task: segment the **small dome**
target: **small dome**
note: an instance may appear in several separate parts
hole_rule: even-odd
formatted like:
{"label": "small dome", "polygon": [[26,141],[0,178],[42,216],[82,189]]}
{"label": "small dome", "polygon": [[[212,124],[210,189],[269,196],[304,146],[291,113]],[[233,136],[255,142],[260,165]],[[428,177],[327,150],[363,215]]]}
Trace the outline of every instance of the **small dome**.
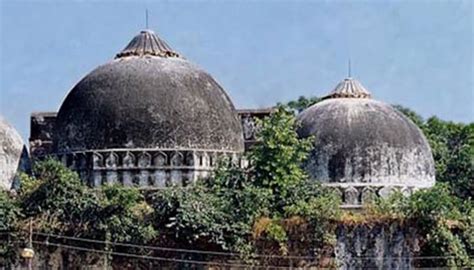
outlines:
{"label": "small dome", "polygon": [[334,98],[371,98],[371,95],[369,91],[365,89],[365,87],[361,85],[361,83],[351,78],[346,78],[337,85],[334,90],[324,97],[323,98],[323,99]]}
{"label": "small dome", "polygon": [[138,34],[114,60],[95,69],[80,81],[67,96],[58,113],[54,142],[55,149],[59,153],[97,149],[134,148],[208,149],[215,150],[243,151],[242,129],[233,105],[224,90],[209,74],[183,58],[152,32],[148,30]]}
{"label": "small dome", "polygon": [[370,93],[356,80],[349,78],[338,84],[337,88],[319,102],[304,111],[297,117],[301,125],[298,131],[300,137],[307,137],[314,136],[314,147],[307,163],[306,168],[311,177],[329,185],[344,186],[379,186],[412,187],[416,188],[433,186],[435,180],[434,163],[430,147],[420,129],[405,116],[388,104],[370,99]]}
{"label": "small dome", "polygon": [[138,35],[134,37],[126,47],[121,52],[116,55],[116,58],[121,58],[129,56],[143,56],[148,55],[152,56],[169,57],[179,57],[179,54],[173,51],[169,45],[164,41],[156,36],[153,31],[149,30],[142,30]]}
{"label": "small dome", "polygon": [[0,116],[0,189],[7,190],[11,189],[16,175],[18,171],[22,171],[26,170],[28,163],[28,155],[27,150],[20,136],[17,132],[5,119]]}

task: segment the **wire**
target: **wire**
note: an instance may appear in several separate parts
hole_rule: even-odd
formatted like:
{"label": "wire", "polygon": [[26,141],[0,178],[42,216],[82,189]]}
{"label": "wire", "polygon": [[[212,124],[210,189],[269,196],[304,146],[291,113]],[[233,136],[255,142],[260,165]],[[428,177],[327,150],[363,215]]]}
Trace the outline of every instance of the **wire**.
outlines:
{"label": "wire", "polygon": [[[244,254],[237,253],[225,252],[209,251],[188,249],[182,249],[172,248],[153,246],[139,245],[127,243],[109,242],[104,241],[85,238],[74,237],[43,233],[39,232],[34,232],[34,234],[39,235],[65,239],[74,240],[93,243],[104,244],[108,244],[116,246],[122,246],[140,248],[154,250],[169,251],[176,252],[191,253],[224,256],[236,257],[240,257]],[[294,256],[274,255],[270,254],[266,255],[262,254],[256,254],[254,255],[250,255],[251,257],[270,258],[275,258],[298,259],[315,259],[315,256]]]}
{"label": "wire", "polygon": [[[159,257],[126,253],[105,251],[74,246],[68,245],[49,243],[41,242],[37,241],[33,241],[33,243],[42,245],[51,246],[61,247],[61,248],[77,250],[102,254],[118,256],[135,258],[142,259],[160,261],[165,261],[179,263],[187,263],[203,265],[214,265],[230,267],[242,267],[246,269],[250,267],[253,269],[263,268],[266,269],[288,269],[288,266],[276,266],[266,265],[258,266],[260,265],[240,264],[234,264],[218,262],[208,262],[192,260],[184,259],[179,259]],[[445,258],[443,257],[433,257],[436,258]]]}
{"label": "wire", "polygon": [[[127,243],[112,242],[108,242],[104,241],[85,238],[74,237],[43,233],[39,232],[34,233],[34,234],[56,238],[60,238],[65,239],[74,240],[93,243],[114,245],[115,246],[122,246],[140,248],[145,249],[166,251],[177,252],[189,253],[204,254],[214,255],[233,256],[235,257],[244,255],[239,253],[224,252],[210,251],[187,249],[169,248],[165,247],[153,246],[139,245]],[[316,256],[291,256],[277,255],[267,254],[269,255],[261,254],[250,255],[253,257],[274,258],[297,259],[316,259]],[[407,259],[405,258],[421,260],[426,259],[439,259],[456,258],[456,256],[402,256],[396,258],[403,259]],[[383,257],[369,256],[357,256],[352,259],[379,259],[390,258],[387,256]],[[474,256],[470,256],[469,258],[474,258]]]}
{"label": "wire", "polygon": [[286,267],[272,266],[259,266],[247,264],[235,264],[211,262],[200,261],[185,259],[180,259],[160,257],[127,253],[108,251],[87,248],[61,244],[40,242],[41,241],[33,241],[33,243],[43,245],[50,246],[54,246],[68,249],[72,249],[89,252],[93,252],[103,254],[108,254],[117,256],[130,257],[142,259],[161,261],[188,263],[206,265],[216,265],[232,267],[250,267],[265,268],[269,267],[276,268],[286,269]]}

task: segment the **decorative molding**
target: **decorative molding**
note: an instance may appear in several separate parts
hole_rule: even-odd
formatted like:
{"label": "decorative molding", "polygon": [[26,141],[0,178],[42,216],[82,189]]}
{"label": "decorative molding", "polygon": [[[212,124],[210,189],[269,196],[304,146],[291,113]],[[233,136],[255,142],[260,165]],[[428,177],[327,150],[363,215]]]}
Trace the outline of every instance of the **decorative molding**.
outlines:
{"label": "decorative molding", "polygon": [[364,204],[368,203],[374,199],[378,197],[386,197],[397,191],[402,192],[403,195],[408,196],[417,190],[421,188],[419,187],[400,185],[373,185],[366,183],[363,185],[359,183],[325,183],[322,185],[333,188],[334,192],[341,198],[342,205],[340,206],[345,209],[360,209]]}
{"label": "decorative molding", "polygon": [[369,203],[375,199],[377,195],[373,188],[369,186],[367,186],[362,189],[361,198],[361,203],[364,204]]}
{"label": "decorative molding", "polygon": [[344,204],[353,205],[358,205],[360,204],[359,195],[359,190],[352,186],[348,186],[350,187],[345,188],[344,193]]}
{"label": "decorative molding", "polygon": [[230,152],[209,150],[153,149],[114,149],[112,150],[100,150],[94,151],[74,152],[57,156],[66,166],[78,172],[81,178],[85,182],[92,186],[99,186],[103,184],[111,184],[120,183],[126,186],[136,186],[146,188],[160,188],[173,185],[186,185],[194,182],[201,178],[208,177],[212,173],[220,158],[227,158],[239,166],[245,163],[239,152]]}
{"label": "decorative molding", "polygon": [[135,157],[132,153],[128,152],[126,152],[126,153],[122,160],[122,167],[127,168],[131,168],[135,167]]}

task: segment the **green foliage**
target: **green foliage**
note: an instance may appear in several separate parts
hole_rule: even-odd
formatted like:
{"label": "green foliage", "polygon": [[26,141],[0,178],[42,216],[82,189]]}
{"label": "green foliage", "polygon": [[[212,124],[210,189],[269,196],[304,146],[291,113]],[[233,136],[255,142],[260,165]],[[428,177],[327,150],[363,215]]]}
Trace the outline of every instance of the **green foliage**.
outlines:
{"label": "green foliage", "polygon": [[474,194],[474,123],[466,124],[443,121],[436,117],[432,117],[426,120],[414,112],[401,106],[396,107],[421,128],[426,136],[431,147],[435,163],[437,183],[444,183],[448,185],[438,184],[434,189],[416,192],[410,198],[406,198],[399,194],[379,203],[379,211],[414,221],[416,226],[424,237],[426,242],[421,255],[428,256],[440,256],[453,255],[454,257],[446,260],[446,265],[453,267],[457,265],[473,265],[472,258],[469,260],[469,254],[474,254],[474,215],[472,198]]}
{"label": "green foliage", "polygon": [[474,194],[474,123],[466,124],[440,120],[438,117],[432,117],[426,120],[411,110],[397,104],[396,108],[403,113],[422,129],[430,144],[435,162],[436,176],[436,181],[449,183],[452,189],[457,196],[464,199],[472,199]]}
{"label": "green foliage", "polygon": [[312,224],[315,235],[320,236],[327,228],[325,222],[337,218],[339,211],[339,198],[330,190],[310,180],[301,165],[305,161],[312,146],[313,138],[300,139],[296,133],[297,125],[295,117],[284,107],[279,106],[270,117],[262,121],[260,133],[256,136],[259,143],[251,150],[248,158],[251,165],[252,180],[257,187],[270,189],[272,193],[272,206],[270,215],[276,218],[289,218],[296,215],[306,218]]}
{"label": "green foliage", "polygon": [[92,233],[100,235],[106,235],[109,241],[118,242],[128,242],[143,243],[152,239],[158,234],[152,225],[151,221],[153,210],[144,199],[143,195],[135,188],[129,188],[116,185],[104,187],[99,194],[99,203],[101,207],[99,213],[98,218],[94,225],[96,230]]}
{"label": "green foliage", "polygon": [[19,207],[17,201],[12,198],[10,194],[6,191],[0,190],[0,233],[10,231],[15,225],[18,220],[21,216],[20,208]]}
{"label": "green foliage", "polygon": [[173,241],[183,244],[192,244],[196,247],[211,249],[219,249],[232,250],[247,253],[249,249],[248,235],[251,231],[253,220],[267,211],[269,207],[269,194],[267,190],[258,189],[249,182],[243,170],[237,167],[230,162],[225,161],[220,165],[211,179],[201,181],[192,186],[184,188],[180,187],[174,187],[156,192],[152,197],[155,219],[155,225],[173,235]]}
{"label": "green foliage", "polygon": [[449,183],[456,195],[464,199],[473,199],[474,193],[474,123],[465,124],[443,121],[435,117],[430,117],[424,125],[423,129],[431,145],[436,165],[436,173],[437,181]]}
{"label": "green foliage", "polygon": [[292,204],[285,207],[285,212],[287,217],[296,216],[308,217],[312,222],[321,224],[324,221],[331,221],[337,219],[341,213],[339,207],[334,207],[340,205],[340,197],[330,188],[324,187],[317,183],[306,181],[294,191],[300,199],[297,200]]}
{"label": "green foliage", "polygon": [[283,225],[283,219],[273,218],[273,219],[266,217],[261,217],[254,222],[253,229],[253,238],[257,239],[263,237],[268,240],[273,240],[279,243],[284,244],[288,239],[288,235]]}
{"label": "green foliage", "polygon": [[36,163],[34,169],[34,177],[23,176],[20,192],[21,206],[26,218],[35,220],[34,224],[37,230],[44,232],[79,235],[96,239],[106,239],[110,241],[132,242],[133,241],[143,243],[156,236],[156,232],[149,221],[149,216],[152,209],[146,203],[138,189],[115,186],[106,186],[99,190],[91,189],[82,183],[78,175],[65,167],[58,161],[51,159]]}
{"label": "green foliage", "polygon": [[7,191],[0,190],[0,267],[8,263],[13,261],[13,259],[16,254],[16,250],[17,246],[8,242],[14,238],[14,234],[11,232],[16,229],[17,223],[21,217],[21,211],[19,207],[18,203]]}
{"label": "green foliage", "polygon": [[251,168],[251,174],[252,180],[256,186],[270,189],[273,195],[273,210],[277,213],[282,212],[284,206],[292,203],[299,199],[295,193],[294,190],[299,188],[306,180],[307,176],[301,165],[303,161],[307,158],[312,145],[312,138],[303,139],[299,139],[296,130],[296,120],[292,113],[284,107],[278,106],[270,117],[265,119],[258,124],[262,127],[256,137],[258,143],[253,147],[248,156]]}
{"label": "green foliage", "polygon": [[286,106],[297,113],[299,113],[303,111],[303,110],[320,101],[321,99],[322,98],[314,97],[307,98],[303,96],[301,96],[296,100],[294,100],[287,103]]}
{"label": "green foliage", "polygon": [[402,113],[406,116],[414,123],[421,128],[423,127],[424,123],[424,119],[418,114],[412,110],[401,105],[394,105],[393,107]]}
{"label": "green foliage", "polygon": [[275,222],[271,222],[268,227],[267,226],[266,232],[270,239],[276,240],[278,242],[284,242],[288,240],[288,237],[286,232],[284,228],[279,224]]}
{"label": "green foliage", "polygon": [[401,210],[405,213],[406,217],[410,219],[416,220],[419,225],[423,228],[429,226],[435,222],[442,219],[453,219],[455,220],[460,218],[461,214],[459,210],[460,202],[457,198],[452,196],[449,187],[444,184],[437,184],[434,188],[430,189],[419,190],[406,199],[406,202]]}
{"label": "green foliage", "polygon": [[336,220],[340,218],[342,213],[339,207],[341,203],[341,198],[330,188],[324,187],[317,183],[308,180],[302,183],[295,191],[295,195],[298,199],[285,207],[285,217],[290,218],[296,216],[304,218],[309,226],[306,235],[310,239],[311,247],[317,251],[324,248],[326,246],[333,246],[335,239],[335,227],[333,226]]}
{"label": "green foliage", "polygon": [[138,189],[130,188],[125,187],[120,185],[105,185],[102,189],[103,198],[102,202],[103,206],[107,207],[114,206],[118,206],[124,209],[128,210],[132,209],[135,205],[139,203],[143,200],[143,196]]}
{"label": "green foliage", "polygon": [[166,230],[163,235],[173,234],[173,240],[180,243],[191,244],[195,247],[206,248],[219,248],[247,254],[255,248],[258,241],[265,239],[277,242],[280,252],[285,252],[290,235],[293,231],[290,220],[299,220],[298,225],[307,224],[314,243],[327,243],[321,239],[330,239],[334,232],[329,228],[332,220],[336,219],[339,213],[339,199],[333,192],[309,180],[300,164],[306,159],[311,146],[311,138],[302,140],[297,137],[295,117],[292,112],[280,106],[271,115],[260,123],[261,129],[257,136],[258,143],[251,150],[247,157],[250,166],[244,169],[238,167],[229,160],[222,160],[212,177],[187,188],[176,187],[156,192],[153,196],[153,202],[155,226]]}
{"label": "green foliage", "polygon": [[472,256],[474,253],[474,206],[473,208],[471,204],[471,208],[469,208],[463,211],[463,215],[462,222],[463,226],[460,232],[461,238],[466,248],[467,254],[471,255],[471,264],[474,264]]}
{"label": "green foliage", "polygon": [[208,181],[204,182],[207,188],[214,194],[221,198],[223,205],[223,209],[229,209],[234,227],[234,232],[243,237],[250,232],[254,220],[261,216],[269,215],[271,207],[271,200],[273,195],[272,190],[255,185],[249,176],[249,172],[238,167],[231,162],[223,162],[217,168],[213,177]]}
{"label": "green foliage", "polygon": [[[423,238],[421,250],[419,256],[436,256],[447,257],[444,263],[448,266],[452,267],[459,266],[468,266],[471,262],[468,254],[471,254],[473,244],[472,225],[473,215],[472,204],[463,204],[461,200],[454,196],[448,185],[441,183],[430,189],[420,190],[408,197],[404,196],[399,192],[392,195],[386,199],[379,198],[371,207],[372,210],[383,216],[389,215],[404,220],[412,226],[417,229],[419,235]],[[439,265],[443,261],[437,261],[435,265]],[[429,264],[424,266],[434,266]]]}
{"label": "green foliage", "polygon": [[49,159],[35,164],[34,171],[34,178],[23,177],[23,184],[25,188],[20,189],[20,195],[22,199],[21,204],[24,213],[27,217],[36,218],[35,224],[45,230],[66,231],[73,229],[86,228],[90,222],[94,221],[98,213],[98,203],[95,194],[91,192],[82,183],[76,173],[66,168],[59,162],[53,159]]}
{"label": "green foliage", "polygon": [[[334,224],[341,215],[339,208],[340,198],[331,190],[309,179],[301,165],[308,156],[312,139],[299,139],[296,132],[297,124],[293,111],[300,111],[320,100],[316,98],[302,98],[290,103],[288,107],[278,106],[270,117],[264,119],[258,124],[262,127],[257,135],[258,142],[247,155],[248,167],[240,168],[229,160],[222,160],[210,179],[203,179],[188,187],[173,187],[163,190],[143,192],[137,189],[118,186],[105,186],[100,189],[92,189],[83,184],[76,173],[72,172],[57,161],[50,159],[36,164],[33,177],[22,175],[21,188],[16,199],[5,192],[0,192],[0,230],[22,230],[30,219],[34,221],[35,231],[55,233],[118,242],[134,242],[138,244],[157,243],[171,244],[177,247],[210,250],[229,250],[248,255],[262,247],[268,247],[265,241],[275,244],[279,253],[299,255],[294,247],[301,247],[301,252],[324,253],[325,246],[334,244]],[[468,254],[473,254],[474,238],[474,208],[472,202],[474,171],[474,124],[466,125],[443,121],[433,117],[426,121],[411,110],[398,106],[399,110],[406,115],[424,131],[432,148],[436,164],[437,180],[447,184],[438,184],[433,189],[416,191],[410,198],[396,193],[386,199],[376,199],[369,207],[376,216],[402,220],[408,225],[417,228],[422,240],[421,256],[454,256],[444,262],[449,266],[470,264]],[[14,253],[1,248],[2,256],[7,257]],[[264,248],[260,252],[267,253]]]}
{"label": "green foliage", "polygon": [[203,242],[209,242],[222,245],[225,245],[225,228],[228,215],[222,208],[222,202],[217,196],[207,191],[202,185],[196,185],[188,188],[173,187],[156,193],[153,198],[153,206],[155,214],[155,226],[166,229],[168,233],[172,234],[172,239],[179,243],[192,244],[198,245]]}
{"label": "green foliage", "polygon": [[[340,198],[330,189],[321,187],[318,183],[310,180],[302,167],[302,163],[306,160],[311,149],[313,138],[300,139],[296,133],[297,123],[293,113],[284,107],[279,105],[270,117],[265,119],[260,123],[261,129],[257,137],[258,143],[251,150],[248,156],[250,164],[250,175],[252,183],[259,188],[269,190],[271,204],[269,218],[274,221],[270,223],[275,225],[279,221],[297,216],[301,217],[309,227],[307,232],[312,240],[312,248],[321,248],[327,244],[327,239],[333,239],[334,233],[331,222],[340,216],[339,208]],[[280,227],[270,227],[274,229],[266,232],[272,235],[271,239],[283,241],[287,234],[280,233]]]}

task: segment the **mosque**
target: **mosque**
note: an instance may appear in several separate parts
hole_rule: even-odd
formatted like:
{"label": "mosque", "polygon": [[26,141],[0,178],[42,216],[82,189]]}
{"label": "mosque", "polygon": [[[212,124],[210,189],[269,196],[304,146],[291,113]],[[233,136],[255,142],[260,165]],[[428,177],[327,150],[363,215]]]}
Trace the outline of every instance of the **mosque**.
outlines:
{"label": "mosque", "polygon": [[[246,164],[240,155],[255,143],[256,118],[262,118],[271,114],[271,109],[253,109],[237,110],[223,88],[208,73],[186,59],[152,31],[144,30],[132,39],[129,44],[110,61],[94,69],[72,88],[57,112],[32,113],[29,146],[29,157],[18,133],[4,120],[0,120],[0,188],[11,189],[17,170],[25,170],[27,161],[53,155],[79,174],[82,180],[94,188],[104,184],[120,183],[126,186],[153,187],[164,187],[172,185],[187,185],[209,175],[220,158],[228,157],[241,166]],[[311,178],[335,189],[339,193],[346,208],[358,208],[371,196],[385,196],[394,190],[409,194],[417,189],[432,187],[435,182],[434,163],[430,147],[420,129],[410,120],[390,105],[372,99],[369,91],[353,78],[345,78],[319,102],[300,113],[297,118],[300,123],[298,133],[303,139],[312,135],[315,139],[310,157],[304,166]]]}

